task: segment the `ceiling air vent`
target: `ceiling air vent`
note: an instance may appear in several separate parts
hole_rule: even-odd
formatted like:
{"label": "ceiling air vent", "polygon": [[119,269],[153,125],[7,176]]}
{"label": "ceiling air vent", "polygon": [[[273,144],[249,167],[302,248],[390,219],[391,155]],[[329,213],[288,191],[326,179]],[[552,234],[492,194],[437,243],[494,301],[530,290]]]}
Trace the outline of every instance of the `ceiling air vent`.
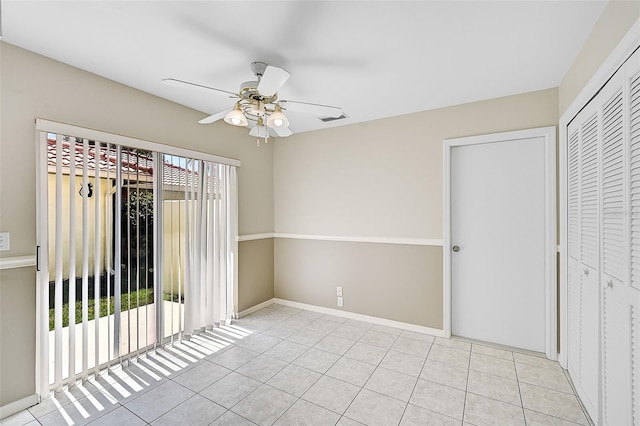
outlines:
{"label": "ceiling air vent", "polygon": [[349,118],[344,113],[338,117],[321,117],[320,120],[324,122],[329,122],[344,119]]}

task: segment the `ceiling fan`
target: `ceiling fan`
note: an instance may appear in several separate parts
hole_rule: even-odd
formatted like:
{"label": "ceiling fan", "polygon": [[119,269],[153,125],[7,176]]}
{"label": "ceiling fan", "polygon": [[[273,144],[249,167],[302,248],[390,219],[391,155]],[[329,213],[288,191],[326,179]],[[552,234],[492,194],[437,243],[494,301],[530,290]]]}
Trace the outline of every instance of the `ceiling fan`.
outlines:
{"label": "ceiling fan", "polygon": [[327,118],[338,118],[344,115],[341,108],[337,107],[287,100],[279,100],[277,93],[290,77],[290,73],[283,69],[260,62],[252,62],[251,68],[257,79],[240,84],[240,91],[236,93],[172,78],[168,78],[161,80],[166,84],[181,87],[194,87],[202,89],[237,100],[232,110],[227,109],[199,120],[199,124],[210,124],[223,118],[226,123],[236,126],[247,127],[251,129],[249,134],[259,139],[264,139],[266,143],[269,137],[286,137],[293,134],[289,127],[289,121],[283,112],[288,110],[310,114],[322,119]]}

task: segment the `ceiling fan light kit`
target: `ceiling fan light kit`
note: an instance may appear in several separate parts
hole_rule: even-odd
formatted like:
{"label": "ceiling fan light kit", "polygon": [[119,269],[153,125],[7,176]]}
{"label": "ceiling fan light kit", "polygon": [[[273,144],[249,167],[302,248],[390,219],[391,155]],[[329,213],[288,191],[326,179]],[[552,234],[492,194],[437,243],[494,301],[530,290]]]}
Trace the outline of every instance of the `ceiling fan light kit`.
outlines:
{"label": "ceiling fan light kit", "polygon": [[238,103],[237,103],[233,110],[226,114],[224,121],[229,124],[236,126],[243,126],[243,127],[248,125],[248,120],[242,112]]}
{"label": "ceiling fan light kit", "polygon": [[289,121],[286,116],[282,113],[280,105],[276,105],[275,110],[272,114],[270,114],[267,120],[267,125],[272,128],[289,127]]}
{"label": "ceiling fan light kit", "polygon": [[290,77],[290,73],[284,69],[268,65],[262,62],[252,62],[251,68],[257,80],[242,83],[238,94],[232,92],[172,78],[161,80],[168,85],[187,87],[194,87],[227,96],[232,99],[238,99],[233,109],[229,111],[222,111],[200,120],[200,124],[209,124],[222,119],[227,123],[235,126],[251,128],[249,135],[260,139],[264,139],[266,144],[268,137],[286,137],[293,134],[289,127],[289,120],[281,110],[286,109],[314,115],[320,119],[327,117],[339,117],[343,115],[342,108],[287,100],[278,100],[278,92]]}

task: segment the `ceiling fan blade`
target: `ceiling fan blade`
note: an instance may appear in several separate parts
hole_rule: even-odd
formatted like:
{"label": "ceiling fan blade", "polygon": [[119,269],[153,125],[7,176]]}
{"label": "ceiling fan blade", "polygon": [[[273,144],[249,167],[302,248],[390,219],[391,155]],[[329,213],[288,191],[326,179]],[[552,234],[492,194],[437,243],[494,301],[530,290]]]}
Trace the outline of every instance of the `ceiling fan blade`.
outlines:
{"label": "ceiling fan blade", "polygon": [[277,137],[287,137],[292,135],[294,133],[287,127],[281,127],[277,128],[271,127],[273,128],[270,128]]}
{"label": "ceiling fan blade", "polygon": [[284,69],[273,66],[267,66],[259,82],[257,89],[260,95],[267,97],[273,96],[286,82],[290,78],[290,73]]}
{"label": "ceiling fan blade", "polygon": [[222,119],[228,114],[229,110],[226,110],[222,111],[204,118],[198,121],[199,124],[210,124],[221,119]]}
{"label": "ceiling fan blade", "polygon": [[326,117],[337,118],[344,114],[343,113],[342,108],[338,107],[316,104],[294,101],[283,100],[278,103],[283,109],[305,113],[314,115],[318,117]]}
{"label": "ceiling fan blade", "polygon": [[223,90],[202,85],[181,80],[171,78],[167,78],[162,80],[164,84],[176,87],[194,87],[209,90],[215,93],[220,94],[229,95],[232,97],[238,97],[238,94],[231,92]]}

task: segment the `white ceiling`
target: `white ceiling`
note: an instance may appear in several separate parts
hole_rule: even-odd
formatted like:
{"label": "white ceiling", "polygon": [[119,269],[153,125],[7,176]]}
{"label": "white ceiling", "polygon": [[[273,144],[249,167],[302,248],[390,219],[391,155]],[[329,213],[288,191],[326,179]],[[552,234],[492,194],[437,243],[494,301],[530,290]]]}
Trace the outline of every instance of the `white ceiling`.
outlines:
{"label": "white ceiling", "polygon": [[299,1],[44,1],[2,0],[2,28],[4,41],[203,112],[203,116],[233,107],[233,100],[219,95],[163,85],[161,79],[171,77],[236,92],[241,82],[254,79],[249,64],[255,60],[287,69],[293,75],[279,93],[280,98],[342,107],[349,119],[326,124],[311,116],[288,112],[292,131],[298,132],[381,118],[558,86],[606,5],[606,1]]}

